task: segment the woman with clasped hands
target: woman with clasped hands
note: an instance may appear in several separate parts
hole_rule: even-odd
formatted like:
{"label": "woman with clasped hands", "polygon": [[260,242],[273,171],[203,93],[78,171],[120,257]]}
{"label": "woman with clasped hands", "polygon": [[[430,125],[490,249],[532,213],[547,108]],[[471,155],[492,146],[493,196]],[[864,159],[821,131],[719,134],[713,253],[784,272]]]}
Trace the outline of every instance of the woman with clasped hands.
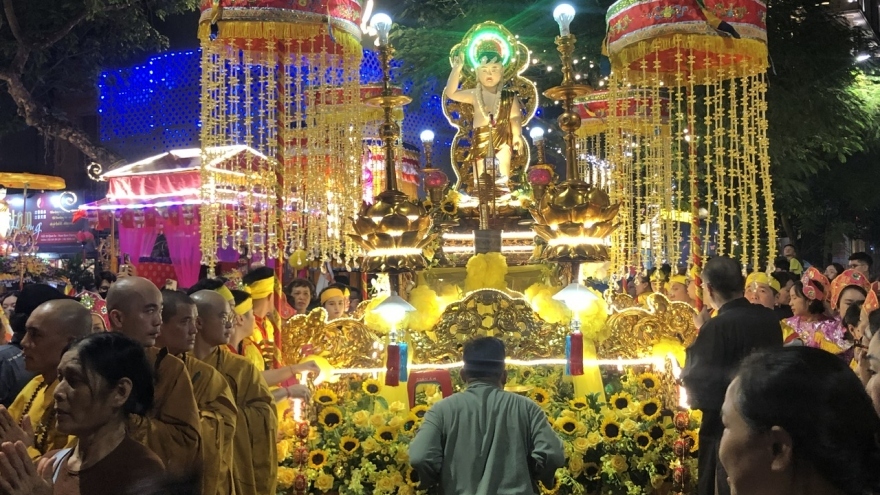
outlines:
{"label": "woman with clasped hands", "polygon": [[118,333],[102,333],[91,335],[73,344],[63,355],[58,370],[59,383],[54,393],[58,431],[77,437],[75,446],[44,457],[35,465],[30,460],[24,445],[20,442],[3,444],[0,449],[0,492],[10,495],[75,495],[126,494],[143,481],[164,474],[164,467],[158,457],[146,447],[131,439],[126,433],[126,419],[129,414],[143,415],[152,405],[154,391],[151,371],[142,346],[133,340]]}

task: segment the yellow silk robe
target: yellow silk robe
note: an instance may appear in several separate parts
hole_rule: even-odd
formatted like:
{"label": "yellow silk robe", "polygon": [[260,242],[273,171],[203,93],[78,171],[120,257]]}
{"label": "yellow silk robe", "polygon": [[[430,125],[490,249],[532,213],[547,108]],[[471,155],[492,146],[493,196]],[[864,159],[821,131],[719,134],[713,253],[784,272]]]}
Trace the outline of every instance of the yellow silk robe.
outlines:
{"label": "yellow silk robe", "polygon": [[276,451],[277,416],[273,397],[262,375],[262,371],[254,366],[245,358],[218,347],[204,360],[224,375],[235,398],[238,412],[234,442],[233,471],[236,495],[270,495],[275,493],[276,487],[277,464]]}
{"label": "yellow silk robe", "polygon": [[[19,425],[25,414],[29,417],[35,433],[34,446],[27,448],[31,458],[35,460],[50,451],[63,448],[69,443],[69,436],[60,433],[56,430],[57,425],[54,414],[54,391],[58,383],[57,379],[46,387],[42,375],[37,375],[20,392],[8,410],[14,421]],[[32,403],[28,409],[28,402]]]}
{"label": "yellow silk robe", "polygon": [[184,363],[178,358],[167,353],[167,350],[151,347],[145,349],[148,360],[154,370],[155,378],[155,387],[153,408],[145,416],[129,415],[128,430],[131,437],[149,448],[161,459],[169,473],[177,475],[183,474],[198,467],[201,456],[201,445],[199,410],[194,396],[192,383]]}
{"label": "yellow silk robe", "polygon": [[202,495],[231,495],[235,493],[232,475],[233,443],[238,412],[233,395],[223,375],[208,364],[184,353],[181,357],[190,375],[194,394],[200,415],[200,430],[202,442]]}

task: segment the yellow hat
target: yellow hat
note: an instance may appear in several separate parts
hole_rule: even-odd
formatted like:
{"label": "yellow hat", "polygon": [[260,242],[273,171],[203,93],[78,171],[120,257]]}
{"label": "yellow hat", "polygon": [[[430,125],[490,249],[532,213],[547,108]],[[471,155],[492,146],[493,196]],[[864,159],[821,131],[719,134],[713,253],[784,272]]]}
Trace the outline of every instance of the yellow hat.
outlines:
{"label": "yellow hat", "polygon": [[348,290],[343,290],[334,286],[323,291],[320,296],[320,304],[322,305],[330,299],[336,297],[349,298],[350,294]]}
{"label": "yellow hat", "polygon": [[781,289],[779,282],[774,278],[762,272],[756,272],[749,275],[746,280],[746,287],[750,287],[754,284],[760,284],[769,286],[773,290],[778,293]]}
{"label": "yellow hat", "polygon": [[234,301],[233,295],[229,288],[223,285],[218,288],[214,290],[219,294],[228,302]]}
{"label": "yellow hat", "polygon": [[253,299],[264,299],[270,296],[275,290],[275,276],[269,278],[258,280],[245,287],[245,291],[251,295]]}
{"label": "yellow hat", "polygon": [[669,282],[670,287],[672,283],[678,283],[685,286],[685,287],[689,284],[689,280],[687,276],[683,275],[674,275],[676,276],[672,276]]}
{"label": "yellow hat", "polygon": [[253,309],[253,298],[247,298],[239,304],[234,307],[234,310],[237,315],[242,316],[246,314],[249,311]]}

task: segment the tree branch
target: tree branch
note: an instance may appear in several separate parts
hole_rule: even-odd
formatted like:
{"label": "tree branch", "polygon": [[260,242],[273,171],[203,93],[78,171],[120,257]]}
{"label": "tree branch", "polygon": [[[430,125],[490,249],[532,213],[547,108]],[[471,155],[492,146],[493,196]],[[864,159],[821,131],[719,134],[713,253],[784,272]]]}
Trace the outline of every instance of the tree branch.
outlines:
{"label": "tree branch", "polygon": [[24,35],[24,34],[21,30],[13,4],[11,0],[3,0],[3,5],[5,14],[12,33],[15,39],[21,44],[29,46],[30,42]]}
{"label": "tree branch", "polygon": [[53,114],[50,110],[35,100],[23,83],[19,74],[7,69],[0,69],[0,79],[6,83],[8,92],[15,102],[18,108],[18,112],[25,120],[28,125],[35,128],[43,134],[67,141],[78,149],[89,158],[103,165],[105,169],[118,162],[123,161],[121,157],[97,143],[84,131],[62,115]]}
{"label": "tree branch", "polygon": [[[58,42],[71,32],[76,26],[87,18],[90,13],[86,10],[71,19],[59,29],[53,33],[45,37],[40,41],[31,47],[38,50],[46,49]],[[11,0],[4,0],[4,2],[11,2]]]}

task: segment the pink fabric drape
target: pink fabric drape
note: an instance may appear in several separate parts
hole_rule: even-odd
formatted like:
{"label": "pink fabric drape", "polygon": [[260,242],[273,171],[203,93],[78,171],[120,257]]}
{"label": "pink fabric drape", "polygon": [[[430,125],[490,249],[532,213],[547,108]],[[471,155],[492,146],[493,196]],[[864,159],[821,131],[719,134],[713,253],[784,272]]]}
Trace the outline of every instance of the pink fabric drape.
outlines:
{"label": "pink fabric drape", "polygon": [[157,227],[127,228],[119,225],[119,246],[121,255],[129,255],[131,262],[134,266],[138,266],[140,257],[148,257],[151,255],[158,233]]}
{"label": "pink fabric drape", "polygon": [[200,236],[198,224],[186,225],[174,225],[167,222],[164,227],[164,232],[167,242],[169,254],[177,276],[179,288],[188,288],[195,284],[198,280],[201,264]]}

